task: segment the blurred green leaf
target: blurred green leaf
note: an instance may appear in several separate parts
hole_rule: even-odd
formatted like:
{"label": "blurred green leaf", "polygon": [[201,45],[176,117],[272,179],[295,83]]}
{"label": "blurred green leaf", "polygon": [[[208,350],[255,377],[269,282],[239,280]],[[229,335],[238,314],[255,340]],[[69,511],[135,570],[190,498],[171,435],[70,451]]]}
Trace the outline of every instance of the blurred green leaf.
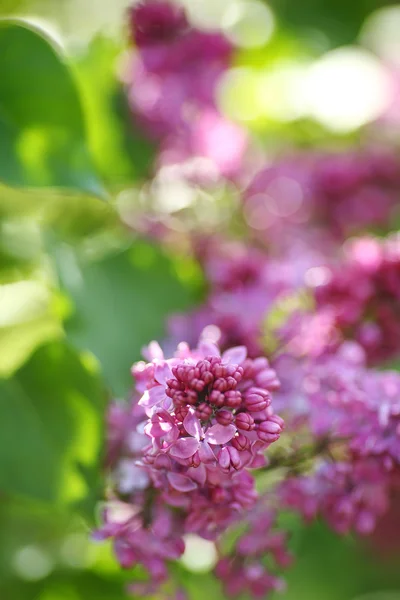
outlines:
{"label": "blurred green leaf", "polygon": [[0,468],[0,489],[6,493],[27,496],[44,501],[65,504],[79,501],[86,497],[88,490],[87,474],[89,469],[97,469],[102,439],[102,411],[104,403],[104,395],[101,383],[92,363],[61,342],[55,342],[40,348],[12,379],[0,382],[0,453],[2,457]]}
{"label": "blurred green leaf", "polygon": [[180,274],[180,264],[171,260],[158,249],[146,243],[136,242],[131,248],[100,261],[90,264],[79,261],[71,248],[67,246],[61,247],[58,252],[58,266],[61,283],[70,295],[75,305],[75,314],[66,324],[67,335],[78,346],[92,351],[101,363],[105,378],[113,393],[124,396],[130,388],[131,382],[130,368],[133,362],[139,359],[141,347],[154,339],[159,339],[163,337],[166,319],[170,313],[187,309],[194,301],[193,289]]}
{"label": "blurred green leaf", "polygon": [[131,183],[133,179],[147,175],[152,161],[154,152],[151,145],[137,129],[126,105],[125,95],[118,80],[117,67],[122,54],[125,49],[121,39],[116,40],[99,35],[93,39],[86,49],[75,57],[73,65],[81,92],[81,96],[87,117],[89,147],[97,167],[105,180],[111,183],[120,184],[126,182]]}
{"label": "blurred green leaf", "polygon": [[0,20],[0,177],[6,184],[32,186],[57,186],[77,188],[103,197],[104,191],[94,170],[86,143],[84,116],[75,84],[70,71],[53,44],[40,32],[23,21]]}
{"label": "blurred green leaf", "polygon": [[284,24],[294,28],[310,42],[315,38],[325,38],[331,47],[353,43],[365,18],[375,9],[392,4],[392,0],[356,0],[352,2],[345,0],[304,0],[300,3],[296,0],[268,0],[268,4],[273,8]]}

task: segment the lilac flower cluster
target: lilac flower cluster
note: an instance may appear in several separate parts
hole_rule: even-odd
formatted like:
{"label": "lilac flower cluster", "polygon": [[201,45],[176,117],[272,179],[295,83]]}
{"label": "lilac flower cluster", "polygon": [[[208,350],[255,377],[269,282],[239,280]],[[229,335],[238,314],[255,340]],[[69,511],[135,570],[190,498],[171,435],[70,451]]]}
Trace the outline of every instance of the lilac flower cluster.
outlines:
{"label": "lilac flower cluster", "polygon": [[266,465],[264,453],[269,446],[278,440],[283,428],[283,420],[272,411],[271,395],[280,385],[266,358],[249,359],[243,346],[225,351],[221,356],[217,346],[211,341],[203,340],[193,352],[185,343],[180,344],[173,358],[165,360],[159,345],[153,342],[145,353],[150,362],[134,364],[133,371],[136,382],[136,390],[130,407],[111,406],[109,418],[109,451],[108,462],[112,469],[113,494],[103,516],[104,524],[95,536],[100,539],[113,538],[116,555],[121,565],[127,568],[139,563],[147,570],[153,582],[162,583],[167,577],[166,562],[180,557],[184,550],[183,536],[188,533],[195,533],[209,540],[215,540],[246,511],[255,505],[257,495],[253,478],[249,471]]}
{"label": "lilac flower cluster", "polygon": [[[372,228],[390,228],[399,216],[400,172],[400,159],[396,152],[372,147],[359,151],[350,151],[338,153],[304,154],[293,155],[261,169],[253,178],[243,193],[244,219],[258,239],[270,244],[272,239],[274,245],[293,244],[293,237],[305,237],[305,228],[314,230],[312,235],[320,235],[318,246],[327,245],[329,240],[344,240],[348,235]],[[311,232],[307,231],[307,239]]]}
{"label": "lilac flower cluster", "polygon": [[132,52],[127,72],[125,76],[131,109],[137,120],[151,137],[159,141],[159,164],[181,163],[192,157],[203,157],[224,176],[234,175],[240,168],[247,143],[245,131],[225,118],[218,110],[215,97],[216,88],[221,76],[231,63],[233,46],[220,32],[206,32],[194,27],[188,22],[184,9],[177,4],[160,0],[152,0],[137,3],[130,12],[132,39],[136,47]]}
{"label": "lilac flower cluster", "polygon": [[280,578],[270,573],[265,564],[265,558],[267,557],[274,562],[276,566],[286,568],[292,563],[292,557],[287,549],[287,536],[281,531],[274,530],[275,516],[265,500],[260,500],[256,506],[242,520],[246,525],[245,531],[239,538],[230,554],[223,556],[216,565],[215,574],[223,583],[227,596],[237,596],[246,592],[250,593],[253,598],[265,598],[268,593],[285,589],[285,582]]}
{"label": "lilac flower cluster", "polygon": [[344,258],[340,263],[331,267],[325,267],[323,280],[313,288],[317,309],[330,312],[333,316],[336,328],[346,338],[356,339],[366,351],[370,363],[376,364],[396,355],[400,349],[400,323],[398,319],[400,312],[400,238],[395,235],[383,240],[367,237],[354,240],[345,246]]}

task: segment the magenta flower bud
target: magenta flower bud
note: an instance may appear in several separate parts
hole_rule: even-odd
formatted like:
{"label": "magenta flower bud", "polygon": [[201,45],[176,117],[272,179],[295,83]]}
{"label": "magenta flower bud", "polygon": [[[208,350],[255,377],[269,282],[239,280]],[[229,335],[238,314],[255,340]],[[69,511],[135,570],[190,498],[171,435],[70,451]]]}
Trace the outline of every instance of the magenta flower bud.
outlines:
{"label": "magenta flower bud", "polygon": [[192,388],[192,389],[197,391],[198,392],[204,391],[203,390],[205,386],[205,382],[201,379],[193,379],[192,381],[191,379],[190,385]]}
{"label": "magenta flower bud", "polygon": [[242,402],[242,397],[240,391],[231,390],[225,393],[225,405],[231,408],[239,408]]}
{"label": "magenta flower bud", "polygon": [[284,428],[284,424],[285,426],[284,420],[279,416],[275,414],[268,416],[268,419],[270,422],[274,422],[278,424],[280,426],[281,430],[281,432]]}
{"label": "magenta flower bud", "polygon": [[204,381],[205,385],[208,385],[213,382],[214,378],[213,374],[209,371],[205,371],[201,376],[201,379]]}
{"label": "magenta flower bud", "polygon": [[188,404],[193,405],[197,404],[198,400],[198,396],[196,392],[192,390],[188,390],[186,394],[186,401]]}
{"label": "magenta flower bud", "polygon": [[253,419],[249,413],[240,413],[236,416],[235,423],[238,429],[240,429],[244,431],[250,431],[254,429],[255,425],[254,419]]}
{"label": "magenta flower bud", "polygon": [[207,403],[206,402],[202,402],[196,409],[196,415],[200,420],[205,421],[209,420],[211,416],[213,411],[211,406]]}
{"label": "magenta flower bud", "polygon": [[250,446],[250,441],[246,436],[241,433],[238,433],[231,441],[231,445],[239,451],[249,450]]}
{"label": "magenta flower bud", "polygon": [[227,391],[228,387],[228,385],[226,379],[222,378],[218,378],[214,383],[214,389],[220,391],[220,392],[224,392]]}
{"label": "magenta flower bud", "polygon": [[257,435],[259,439],[267,443],[271,443],[277,440],[280,436],[281,430],[282,432],[282,427],[277,423],[273,421],[268,420],[259,424],[257,428]]}
{"label": "magenta flower bud", "polygon": [[211,393],[209,397],[209,402],[216,405],[218,407],[222,407],[225,403],[225,399],[224,394],[223,394],[217,390],[214,389]]}
{"label": "magenta flower bud", "polygon": [[218,455],[218,462],[220,466],[224,472],[229,472],[230,468],[237,470],[241,467],[241,461],[239,453],[235,447],[229,446],[224,446],[220,451]]}
{"label": "magenta flower bud", "polygon": [[234,419],[233,413],[227,410],[221,410],[216,413],[216,420],[222,425],[228,425],[232,423]]}
{"label": "magenta flower bud", "polygon": [[255,378],[255,381],[259,387],[265,388],[272,391],[278,390],[280,387],[280,383],[275,370],[270,368],[266,368],[258,373]]}
{"label": "magenta flower bud", "polygon": [[175,410],[175,415],[178,421],[183,422],[184,419],[187,415],[189,411],[189,407],[185,405],[180,405],[182,406],[178,406]]}
{"label": "magenta flower bud", "polygon": [[268,407],[268,403],[266,399],[258,393],[252,393],[247,395],[245,399],[245,404],[247,409],[251,412],[259,412],[263,410]]}
{"label": "magenta flower bud", "polygon": [[230,462],[234,469],[238,470],[241,466],[241,459],[239,453],[236,448],[232,447],[233,446],[228,446],[227,449],[229,453],[230,457]]}

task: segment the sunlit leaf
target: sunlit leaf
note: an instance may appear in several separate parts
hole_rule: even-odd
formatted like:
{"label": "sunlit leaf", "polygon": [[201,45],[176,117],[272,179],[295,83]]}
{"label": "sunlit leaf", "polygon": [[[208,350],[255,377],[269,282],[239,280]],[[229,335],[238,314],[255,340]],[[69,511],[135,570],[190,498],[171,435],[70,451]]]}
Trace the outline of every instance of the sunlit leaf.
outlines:
{"label": "sunlit leaf", "polygon": [[0,20],[0,179],[11,185],[34,186],[59,186],[77,188],[98,195],[105,195],[96,174],[87,148],[84,117],[76,86],[70,71],[59,50],[44,34],[22,21],[6,20]]}

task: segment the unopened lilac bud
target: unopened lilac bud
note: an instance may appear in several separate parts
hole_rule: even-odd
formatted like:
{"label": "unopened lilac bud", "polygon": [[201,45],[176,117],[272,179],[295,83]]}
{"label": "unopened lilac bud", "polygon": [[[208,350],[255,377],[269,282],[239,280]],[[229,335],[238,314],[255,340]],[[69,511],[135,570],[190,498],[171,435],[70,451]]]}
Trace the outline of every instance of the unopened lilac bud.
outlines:
{"label": "unopened lilac bud", "polygon": [[235,423],[238,429],[240,429],[244,431],[250,431],[254,429],[255,425],[255,423],[253,417],[248,413],[240,413],[236,416]]}
{"label": "unopened lilac bud", "polygon": [[280,386],[280,382],[274,369],[266,368],[258,373],[255,377],[255,381],[258,386],[265,388],[271,391],[279,390]]}
{"label": "unopened lilac bud", "polygon": [[211,393],[209,397],[210,402],[218,407],[222,407],[225,403],[225,399],[224,394],[214,389]]}
{"label": "unopened lilac bud", "polygon": [[268,407],[268,402],[264,395],[262,395],[259,393],[251,393],[246,396],[245,401],[246,408],[251,412],[259,412],[263,410]]}
{"label": "unopened lilac bud", "polygon": [[249,449],[250,447],[250,440],[244,435],[242,433],[238,433],[231,441],[231,445],[239,451],[244,451]]}
{"label": "unopened lilac bud", "polygon": [[242,397],[240,392],[235,390],[231,390],[225,393],[225,405],[231,408],[232,408],[236,409],[240,407],[242,403]]}
{"label": "unopened lilac bud", "polygon": [[207,403],[206,402],[202,402],[196,409],[196,416],[202,421],[208,421],[211,416],[213,411],[211,406]]}
{"label": "unopened lilac bud", "polygon": [[189,411],[189,407],[185,405],[181,405],[183,406],[178,406],[175,410],[175,415],[177,420],[181,422],[183,422],[184,419],[187,415]]}
{"label": "unopened lilac bud", "polygon": [[225,410],[221,410],[216,413],[216,420],[222,425],[229,425],[233,422],[234,418],[234,416],[231,411]]}
{"label": "unopened lilac bud", "polygon": [[228,472],[231,467],[236,470],[240,468],[241,464],[240,454],[234,447],[230,446],[226,446],[221,449],[218,455],[218,462],[220,466],[224,472]]}
{"label": "unopened lilac bud", "polygon": [[259,424],[257,428],[257,435],[259,439],[267,443],[271,443],[277,440],[280,436],[281,430],[282,432],[282,427],[277,423],[273,421],[268,420]]}
{"label": "unopened lilac bud", "polygon": [[278,424],[280,426],[281,430],[281,432],[284,428],[284,424],[285,426],[284,420],[279,416],[275,414],[273,414],[269,416],[268,419],[270,422],[274,422]]}

